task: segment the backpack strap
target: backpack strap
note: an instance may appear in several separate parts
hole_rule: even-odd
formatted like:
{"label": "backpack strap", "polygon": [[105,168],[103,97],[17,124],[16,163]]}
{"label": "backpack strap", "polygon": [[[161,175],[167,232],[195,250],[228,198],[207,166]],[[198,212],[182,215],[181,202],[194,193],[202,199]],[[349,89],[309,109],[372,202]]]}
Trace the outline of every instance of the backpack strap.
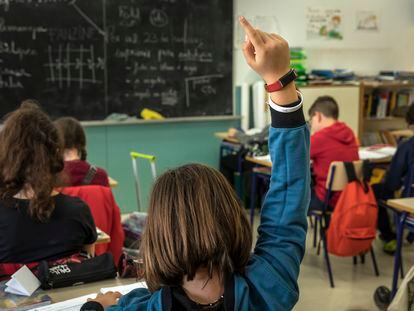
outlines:
{"label": "backpack strap", "polygon": [[354,181],[359,181],[356,175],[355,168],[352,162],[343,162],[344,164],[345,170],[347,175],[348,183],[350,183]]}
{"label": "backpack strap", "polygon": [[85,185],[89,185],[91,183],[95,176],[97,172],[97,170],[96,166],[92,165],[90,165],[90,166],[87,173],[86,174],[83,180],[82,179],[82,184]]}
{"label": "backpack strap", "polygon": [[371,179],[373,166],[370,162],[369,160],[364,160],[363,163],[362,170],[363,174],[363,178],[364,182],[369,183],[370,179]]}
{"label": "backpack strap", "polygon": [[370,173],[370,167],[368,161],[363,161],[362,171],[363,173],[363,179],[362,181],[357,178],[355,168],[352,162],[344,162],[344,165],[349,183],[356,181],[361,184],[365,193],[369,192],[368,181],[370,177],[369,171]]}
{"label": "backpack strap", "polygon": [[369,160],[364,160],[363,163],[362,168],[363,178],[362,185],[364,189],[364,191],[366,194],[369,190],[369,182],[371,178],[372,174],[372,165]]}

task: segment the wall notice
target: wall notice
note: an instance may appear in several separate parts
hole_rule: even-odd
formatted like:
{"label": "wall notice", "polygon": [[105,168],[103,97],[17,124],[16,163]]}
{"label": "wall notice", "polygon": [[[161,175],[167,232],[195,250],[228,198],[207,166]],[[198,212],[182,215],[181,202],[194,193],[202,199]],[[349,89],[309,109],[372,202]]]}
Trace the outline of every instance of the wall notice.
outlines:
{"label": "wall notice", "polygon": [[343,17],[342,10],[338,9],[311,8],[309,7],[306,14],[307,20],[307,28],[306,28],[308,40],[316,40],[320,39],[325,40],[344,40],[343,21]]}
{"label": "wall notice", "polygon": [[379,16],[377,12],[373,11],[357,11],[356,14],[356,30],[359,31],[377,32],[380,30],[379,23]]}

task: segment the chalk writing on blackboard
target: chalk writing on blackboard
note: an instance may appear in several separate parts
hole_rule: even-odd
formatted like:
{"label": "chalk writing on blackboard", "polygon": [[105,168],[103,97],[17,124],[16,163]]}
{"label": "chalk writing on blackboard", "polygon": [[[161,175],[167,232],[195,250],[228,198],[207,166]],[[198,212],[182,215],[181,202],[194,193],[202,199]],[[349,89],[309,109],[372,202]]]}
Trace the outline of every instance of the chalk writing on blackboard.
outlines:
{"label": "chalk writing on blackboard", "polygon": [[165,117],[232,114],[232,3],[214,0],[196,1],[162,0],[0,0],[0,99],[0,117],[14,108],[24,97],[37,98],[52,116],[70,115],[83,119],[101,119],[114,112],[136,115],[145,107],[161,112]]}

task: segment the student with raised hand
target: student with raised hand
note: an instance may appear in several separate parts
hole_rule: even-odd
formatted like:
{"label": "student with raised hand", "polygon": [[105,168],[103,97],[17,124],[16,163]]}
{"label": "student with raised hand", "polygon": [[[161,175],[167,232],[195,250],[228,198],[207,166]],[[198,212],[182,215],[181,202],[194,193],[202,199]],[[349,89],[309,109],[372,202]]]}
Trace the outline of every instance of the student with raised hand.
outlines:
{"label": "student with raised hand", "polygon": [[69,117],[63,117],[56,120],[54,123],[57,128],[63,142],[63,153],[65,164],[64,170],[66,177],[65,182],[70,186],[93,185],[109,186],[109,180],[106,171],[87,162],[86,141],[86,136],[81,124],[75,118]]}
{"label": "student with raised hand", "polygon": [[[168,171],[158,178],[151,193],[147,222],[141,248],[144,261],[145,279],[149,289],[137,289],[122,297],[117,293],[102,295],[84,305],[82,310],[102,310],[106,308],[111,311],[160,310],[291,310],[299,298],[298,280],[299,269],[305,250],[310,178],[309,161],[309,132],[303,115],[301,99],[296,91],[294,81],[279,90],[271,93],[271,104],[272,124],[269,137],[269,148],[273,164],[271,182],[261,213],[261,224],[258,230],[258,238],[254,253],[250,254],[252,243],[251,229],[245,213],[230,185],[220,173],[203,165],[188,165]],[[288,73],[290,64],[288,44],[282,37],[255,29],[243,18],[239,19],[248,36],[243,51],[248,64],[272,87],[277,86],[277,81]]]}
{"label": "student with raised hand", "polygon": [[7,265],[30,263],[66,257],[83,250],[93,254],[94,246],[97,236],[94,222],[88,206],[80,200],[60,194],[53,189],[59,185],[59,177],[63,167],[63,161],[61,145],[57,130],[47,115],[31,101],[23,102],[22,106],[8,115],[0,132],[0,275],[5,274],[10,270]]}

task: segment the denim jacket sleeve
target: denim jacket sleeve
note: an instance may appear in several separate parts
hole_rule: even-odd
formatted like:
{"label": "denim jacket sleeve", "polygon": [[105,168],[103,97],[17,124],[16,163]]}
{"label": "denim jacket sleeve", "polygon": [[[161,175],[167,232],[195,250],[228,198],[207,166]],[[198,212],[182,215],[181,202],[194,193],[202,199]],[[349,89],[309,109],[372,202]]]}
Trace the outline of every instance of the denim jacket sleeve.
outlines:
{"label": "denim jacket sleeve", "polygon": [[[283,113],[272,110],[272,124],[269,137],[269,150],[273,164],[272,169],[270,187],[265,199],[261,212],[261,223],[258,229],[258,238],[252,259],[256,263],[250,266],[250,276],[256,274],[256,278],[260,275],[266,276],[265,287],[269,286],[275,288],[278,293],[272,292],[279,305],[283,305],[283,309],[290,310],[297,301],[299,292],[297,281],[301,262],[304,256],[307,227],[307,211],[310,197],[310,186],[309,129],[305,122],[302,108],[294,112]],[[255,267],[262,271],[254,271]]]}

